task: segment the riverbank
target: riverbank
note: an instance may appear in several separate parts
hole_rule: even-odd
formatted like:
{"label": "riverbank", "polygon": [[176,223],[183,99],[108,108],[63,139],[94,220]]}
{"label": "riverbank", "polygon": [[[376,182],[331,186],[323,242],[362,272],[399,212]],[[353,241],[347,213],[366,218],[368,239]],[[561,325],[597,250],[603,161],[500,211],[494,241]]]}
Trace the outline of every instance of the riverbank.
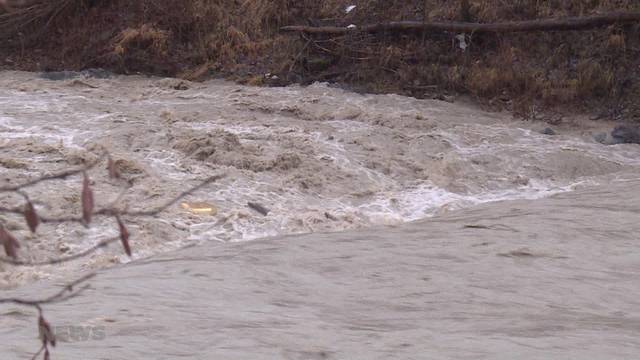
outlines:
{"label": "riverbank", "polygon": [[386,33],[312,37],[281,33],[279,29],[286,25],[362,25],[396,20],[461,21],[489,23],[592,15],[612,11],[640,11],[636,1],[599,2],[570,1],[558,2],[507,2],[492,0],[467,2],[469,7],[461,8],[464,2],[433,0],[383,2],[366,0],[298,1],[225,1],[219,2],[183,1],[178,4],[170,0],[109,1],[55,0],[28,12],[17,11],[0,15],[0,35],[2,39],[0,68],[32,71],[73,70],[102,68],[119,73],[175,76],[190,80],[200,80],[221,77],[253,85],[278,86],[295,83],[332,82],[349,89],[373,93],[393,93],[423,98],[453,99],[461,94],[493,110],[506,109],[520,117],[557,123],[576,111],[586,112],[598,119],[632,121],[640,120],[639,41],[637,24],[618,25],[582,31],[505,34],[457,34],[444,32],[419,34]]}

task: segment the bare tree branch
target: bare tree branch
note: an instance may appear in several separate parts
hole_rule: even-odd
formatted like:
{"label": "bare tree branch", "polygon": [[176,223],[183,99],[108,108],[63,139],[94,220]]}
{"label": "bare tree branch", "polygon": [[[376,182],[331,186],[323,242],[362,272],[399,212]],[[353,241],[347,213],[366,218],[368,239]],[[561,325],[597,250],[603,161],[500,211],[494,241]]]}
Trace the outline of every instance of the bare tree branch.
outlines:
{"label": "bare tree branch", "polygon": [[[112,217],[116,215],[126,216],[149,217],[153,217],[164,211],[176,203],[183,198],[195,192],[212,183],[225,177],[227,174],[221,174],[212,176],[193,187],[181,193],[164,204],[153,209],[142,211],[129,211],[116,208],[116,202],[112,203],[110,206],[96,210],[91,214],[94,216]],[[70,216],[56,217],[38,216],[41,223],[70,223],[74,222],[79,223],[83,223],[83,218],[80,216]],[[0,213],[12,213],[18,215],[22,215],[24,212],[24,207],[0,207]]]}
{"label": "bare tree branch", "polygon": [[[140,217],[153,217],[164,211],[181,199],[226,176],[225,174],[212,176],[195,186],[184,191],[162,205],[153,209],[145,211],[122,211],[112,207],[101,209],[94,212],[93,215],[111,217],[123,216]],[[8,257],[0,257],[0,262],[17,266],[34,266],[51,265],[68,262],[90,255],[96,251],[122,239],[119,237],[113,237],[101,241],[89,248],[72,255],[39,261],[31,261],[19,260]],[[42,223],[61,223],[70,222],[83,223],[83,218],[71,216],[56,218],[38,217]],[[19,214],[23,214],[24,209],[14,208],[12,209],[0,208],[0,212],[4,211]]]}
{"label": "bare tree branch", "polygon": [[35,353],[31,359],[31,360],[35,360],[46,348],[46,346],[47,345],[43,344],[38,351],[38,352]]}
{"label": "bare tree branch", "polygon": [[29,187],[42,182],[57,179],[65,179],[68,177],[85,172],[93,168],[97,165],[104,159],[109,156],[108,152],[104,151],[97,159],[91,162],[80,168],[63,171],[55,174],[45,175],[41,177],[34,179],[28,181],[21,184],[13,185],[9,185],[0,187],[0,192],[19,192],[19,190]]}
{"label": "bare tree branch", "polygon": [[36,359],[44,350],[45,355],[44,359],[49,359],[49,345],[55,346],[56,342],[55,335],[52,331],[50,325],[44,317],[42,305],[50,304],[65,301],[77,296],[90,287],[86,282],[95,277],[95,271],[79,278],[74,281],[67,284],[59,291],[45,298],[39,299],[26,299],[14,297],[4,298],[0,298],[0,304],[6,304],[10,303],[22,306],[33,307],[38,311],[38,328],[42,344],[39,350],[33,355],[32,360]]}
{"label": "bare tree branch", "polygon": [[93,253],[99,249],[106,247],[111,244],[120,240],[120,237],[112,237],[100,241],[96,244],[84,250],[74,254],[62,257],[51,258],[51,259],[40,261],[33,261],[18,260],[7,257],[0,257],[0,263],[4,263],[9,264],[16,266],[38,266],[51,265],[63,263],[72,261],[89,255]]}
{"label": "bare tree branch", "polygon": [[[131,257],[131,249],[129,240],[130,236],[122,217],[153,217],[168,209],[181,199],[226,176],[222,174],[212,176],[172,198],[159,206],[149,210],[131,210],[117,206],[131,186],[124,188],[118,196],[105,207],[100,209],[94,209],[94,195],[87,172],[97,166],[106,158],[108,159],[107,168],[109,178],[116,179],[120,178],[118,168],[106,149],[97,159],[77,168],[39,177],[16,185],[8,185],[0,187],[0,193],[12,193],[20,196],[25,201],[22,206],[0,207],[0,213],[12,214],[22,216],[32,233],[36,233],[39,224],[46,223],[79,223],[87,228],[94,217],[111,217],[115,219],[120,236],[103,239],[86,249],[70,255],[37,261],[26,261],[18,258],[18,250],[21,246],[16,237],[7,230],[5,224],[0,220],[0,245],[4,247],[6,256],[0,257],[0,262],[16,266],[30,266],[53,265],[73,261],[87,256],[117,241],[121,241],[125,253]],[[42,216],[38,213],[25,189],[43,182],[67,178],[79,174],[83,176],[81,199],[81,216],[73,215],[55,217],[51,216]],[[85,283],[96,275],[92,272],[64,286],[59,292],[42,299],[0,298],[0,304],[12,303],[18,305],[32,307],[38,309],[38,328],[42,343],[40,348],[31,359],[35,359],[44,352],[44,360],[50,359],[49,345],[56,346],[55,335],[48,321],[44,318],[42,305],[54,303],[67,300],[78,295],[90,286]]]}
{"label": "bare tree branch", "polygon": [[59,291],[45,298],[41,299],[4,298],[0,298],[0,304],[12,303],[18,305],[34,307],[41,312],[41,305],[54,303],[66,300],[76,296],[88,288],[89,284],[83,284],[96,276],[96,272],[92,272],[77,279],[67,284]]}
{"label": "bare tree branch", "polygon": [[154,216],[164,211],[171,206],[177,203],[181,199],[202,188],[212,183],[225,177],[227,175],[225,174],[218,175],[212,176],[202,182],[198,185],[183,192],[166,203],[154,209],[146,211],[123,212],[119,213],[122,215],[135,216]]}

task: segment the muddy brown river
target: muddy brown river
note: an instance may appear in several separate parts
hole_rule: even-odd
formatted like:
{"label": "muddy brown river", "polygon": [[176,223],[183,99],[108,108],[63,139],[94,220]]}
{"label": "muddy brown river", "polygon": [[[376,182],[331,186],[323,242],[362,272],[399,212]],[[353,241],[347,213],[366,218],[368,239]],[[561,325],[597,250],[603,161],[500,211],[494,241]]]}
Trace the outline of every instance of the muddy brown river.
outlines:
{"label": "muddy brown river", "polygon": [[[183,199],[215,206],[215,214],[195,214],[177,204],[155,219],[126,219],[132,233],[133,259],[128,259],[116,245],[84,259],[55,266],[19,267],[0,265],[0,290],[6,296],[39,297],[87,271],[99,270],[90,290],[78,297],[45,309],[61,340],[52,353],[54,359],[634,359],[640,357],[640,258],[637,235],[640,230],[640,145],[601,145],[593,135],[611,130],[614,124],[575,117],[554,127],[555,135],[542,134],[545,124],[515,120],[506,114],[485,112],[461,100],[452,103],[386,95],[360,95],[319,83],[308,87],[254,88],[221,81],[198,83],[146,77],[75,77],[54,81],[33,73],[1,72],[0,83],[0,183],[16,183],[95,160],[103,147],[117,160],[130,187],[126,192],[100,166],[90,172],[99,206],[117,200],[129,209],[150,209],[209,176],[224,173],[227,177]],[[101,219],[87,229],[75,224],[44,225],[34,237],[19,218],[0,213],[0,218],[23,242],[21,257],[34,261],[75,253],[118,233],[111,219]],[[0,306],[1,359],[29,359],[38,346],[35,314],[29,309]],[[40,214],[56,215],[79,212],[79,176],[27,188]],[[0,205],[8,206],[21,200],[10,194],[0,196]],[[270,211],[265,215],[246,205],[256,202]]]}

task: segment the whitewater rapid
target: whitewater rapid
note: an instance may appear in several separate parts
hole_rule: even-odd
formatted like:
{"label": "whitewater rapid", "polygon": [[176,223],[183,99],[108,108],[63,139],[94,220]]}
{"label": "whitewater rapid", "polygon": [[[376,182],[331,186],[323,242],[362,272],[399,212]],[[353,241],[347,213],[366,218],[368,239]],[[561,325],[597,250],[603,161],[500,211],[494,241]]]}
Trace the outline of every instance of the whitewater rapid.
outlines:
{"label": "whitewater rapid", "polygon": [[[156,219],[126,219],[133,233],[134,259],[206,242],[233,242],[290,234],[343,231],[381,225],[396,225],[490,202],[519,199],[534,199],[636,176],[640,163],[637,145],[605,146],[593,140],[592,133],[612,124],[587,122],[557,126],[557,136],[544,135],[538,130],[547,125],[515,120],[506,114],[484,112],[471,105],[388,95],[361,95],[319,83],[308,87],[261,88],[247,87],[219,80],[202,83],[135,76],[115,76],[105,79],[85,78],[51,81],[32,73],[6,72],[0,73],[0,157],[1,181],[13,183],[80,165],[97,157],[99,149],[106,148],[122,165],[123,175],[132,187],[121,201],[133,209],[151,208],[211,175],[226,173],[226,178],[189,197],[184,201],[204,201],[217,207],[217,216],[193,215],[176,205]],[[101,239],[118,234],[110,218],[87,230],[74,224],[46,225],[38,236],[32,237],[20,218],[2,215],[18,236],[30,238],[23,253],[32,261],[60,256],[87,248]],[[24,269],[0,268],[0,286],[9,288],[39,279],[66,275],[78,269],[98,268],[129,261],[118,248],[103,250],[84,261],[59,266]],[[78,211],[79,177],[27,189],[42,213],[59,214]],[[119,196],[119,187],[107,180],[104,166],[90,172],[99,204],[105,204]],[[267,217],[247,207],[247,202],[257,202],[270,210]],[[5,205],[21,201],[7,194],[0,199]]]}

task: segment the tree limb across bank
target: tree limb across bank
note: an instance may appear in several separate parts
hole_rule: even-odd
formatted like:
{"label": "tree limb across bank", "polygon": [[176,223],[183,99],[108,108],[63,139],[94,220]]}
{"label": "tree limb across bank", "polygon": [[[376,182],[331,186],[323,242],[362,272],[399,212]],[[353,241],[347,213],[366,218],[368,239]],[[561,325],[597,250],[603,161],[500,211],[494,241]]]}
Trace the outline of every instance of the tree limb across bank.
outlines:
{"label": "tree limb across bank", "polygon": [[365,32],[372,33],[389,31],[390,32],[433,31],[445,31],[463,33],[469,32],[480,33],[498,33],[544,31],[562,31],[585,30],[613,24],[631,23],[640,22],[640,12],[613,12],[597,15],[581,17],[571,17],[559,19],[532,20],[500,23],[489,23],[437,22],[401,21],[373,24],[362,26],[339,27],[327,26],[314,27],[310,26],[283,26],[280,31],[289,32],[303,32],[309,34],[321,34],[338,35],[356,32]]}

